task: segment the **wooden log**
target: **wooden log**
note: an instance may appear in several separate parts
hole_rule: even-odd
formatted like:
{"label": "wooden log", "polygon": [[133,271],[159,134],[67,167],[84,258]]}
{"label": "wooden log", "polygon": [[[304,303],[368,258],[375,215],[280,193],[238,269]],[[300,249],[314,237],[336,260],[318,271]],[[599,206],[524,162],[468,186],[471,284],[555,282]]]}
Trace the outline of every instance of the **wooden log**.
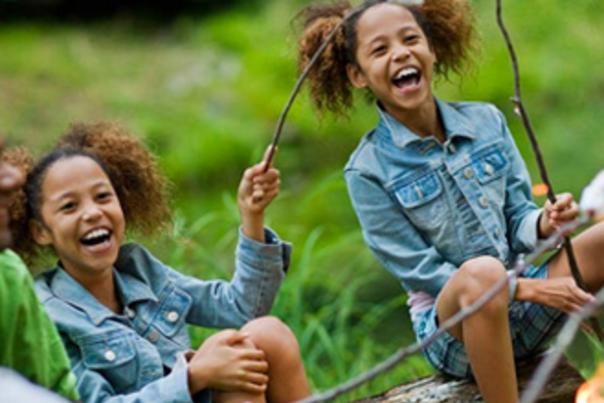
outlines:
{"label": "wooden log", "polygon": [[[446,377],[442,375],[434,375],[429,377],[420,379],[407,384],[396,387],[382,394],[361,400],[358,403],[374,403],[378,402],[401,403],[440,403],[483,402],[475,382],[468,380],[459,380]],[[562,362],[553,374],[538,401],[542,403],[550,403],[573,402],[576,390],[583,380],[577,371],[565,362]],[[541,358],[537,358],[523,363],[518,367],[519,386],[521,391],[526,386]]]}

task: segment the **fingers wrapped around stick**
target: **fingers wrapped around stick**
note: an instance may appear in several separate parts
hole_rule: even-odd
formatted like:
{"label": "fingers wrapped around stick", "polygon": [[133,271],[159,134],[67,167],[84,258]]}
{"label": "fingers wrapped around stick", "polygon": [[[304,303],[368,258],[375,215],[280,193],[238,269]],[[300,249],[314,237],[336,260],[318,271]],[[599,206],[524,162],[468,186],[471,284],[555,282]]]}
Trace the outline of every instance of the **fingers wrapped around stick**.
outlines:
{"label": "fingers wrapped around stick", "polygon": [[555,203],[550,202],[549,200],[545,203],[539,225],[540,232],[542,237],[547,237],[562,225],[575,219],[576,219],[579,214],[579,208],[577,204],[574,200],[572,194],[568,193],[562,193],[564,194],[557,195]]}

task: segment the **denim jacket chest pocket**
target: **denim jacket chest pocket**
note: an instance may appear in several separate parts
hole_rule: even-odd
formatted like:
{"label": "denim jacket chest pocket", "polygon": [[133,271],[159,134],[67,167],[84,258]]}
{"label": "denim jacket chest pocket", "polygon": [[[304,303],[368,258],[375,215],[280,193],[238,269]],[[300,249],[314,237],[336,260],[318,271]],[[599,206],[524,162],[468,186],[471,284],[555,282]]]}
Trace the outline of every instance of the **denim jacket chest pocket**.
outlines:
{"label": "denim jacket chest pocket", "polygon": [[422,176],[410,182],[404,181],[394,186],[394,193],[397,199],[403,208],[407,216],[416,227],[427,231],[431,231],[440,227],[446,218],[447,205],[441,182],[437,174],[433,172]]}
{"label": "denim jacket chest pocket", "polygon": [[136,385],[138,377],[138,363],[136,359],[136,351],[131,339],[131,335],[123,331],[110,331],[102,334],[87,336],[81,339],[79,343],[81,350],[83,363],[89,369],[100,373],[112,386],[117,393],[122,393],[131,391]]}
{"label": "denim jacket chest pocket", "polygon": [[506,173],[509,163],[504,153],[500,147],[493,146],[484,151],[473,154],[471,158],[471,163],[476,175],[477,180],[489,201],[495,204],[499,208],[503,207],[505,202],[506,186]]}
{"label": "denim jacket chest pocket", "polygon": [[188,345],[188,334],[185,327],[185,320],[192,304],[192,297],[185,292],[177,288],[172,288],[172,290],[166,293],[153,320],[153,326],[159,330],[164,336],[182,344]]}

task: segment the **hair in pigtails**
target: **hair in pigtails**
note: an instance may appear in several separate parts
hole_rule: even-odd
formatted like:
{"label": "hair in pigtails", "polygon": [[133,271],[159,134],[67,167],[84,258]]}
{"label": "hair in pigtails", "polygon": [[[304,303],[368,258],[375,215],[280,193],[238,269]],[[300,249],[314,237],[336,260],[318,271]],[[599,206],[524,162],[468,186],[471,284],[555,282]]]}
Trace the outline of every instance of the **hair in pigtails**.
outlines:
{"label": "hair in pigtails", "polygon": [[470,66],[474,55],[477,51],[477,37],[472,9],[467,0],[425,0],[422,6],[409,8],[426,34],[437,57],[435,68],[436,73],[446,78],[451,71],[460,75]]}
{"label": "hair in pigtails", "polygon": [[406,8],[410,11],[425,34],[436,56],[435,73],[447,78],[450,71],[461,75],[471,63],[472,55],[476,50],[474,20],[470,5],[467,0],[425,0],[417,5],[411,4],[406,6],[393,0],[366,0],[360,5],[354,8],[346,1],[331,5],[316,5],[307,7],[298,14],[304,19],[304,30],[299,41],[299,66],[303,69],[332,30],[345,18],[341,30],[326,48],[316,65],[309,74],[309,85],[312,100],[317,109],[321,111],[326,109],[336,113],[342,113],[353,105],[353,88],[348,79],[346,69],[347,64],[356,64],[357,36],[357,25],[359,20],[368,9],[383,3],[394,3]]}
{"label": "hair in pigtails", "polygon": [[[312,101],[318,110],[326,109],[336,113],[342,113],[352,105],[352,89],[346,73],[346,65],[350,62],[346,47],[346,40],[343,29],[340,30],[327,47],[316,64],[310,72],[308,79]],[[299,57],[299,69],[303,70],[326,38],[342,20],[351,8],[349,2],[345,1],[334,5],[309,6],[298,15],[304,20],[304,30],[298,43]]]}

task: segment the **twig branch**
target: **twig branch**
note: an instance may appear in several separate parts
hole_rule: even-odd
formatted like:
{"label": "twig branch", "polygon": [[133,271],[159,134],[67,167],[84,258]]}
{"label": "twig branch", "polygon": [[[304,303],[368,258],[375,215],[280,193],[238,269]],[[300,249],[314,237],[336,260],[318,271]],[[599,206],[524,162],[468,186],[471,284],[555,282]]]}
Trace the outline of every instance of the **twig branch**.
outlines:
{"label": "twig branch", "polygon": [[301,403],[313,403],[330,401],[346,393],[355,389],[383,373],[389,371],[408,357],[426,348],[444,333],[478,311],[505,288],[511,279],[524,272],[540,255],[556,246],[567,231],[572,231],[586,223],[587,218],[581,217],[576,220],[563,225],[550,237],[542,241],[534,251],[525,258],[517,261],[513,270],[504,278],[500,280],[483,294],[475,303],[457,312],[454,316],[443,322],[439,328],[430,336],[418,343],[400,349],[384,361],[366,372],[324,393],[305,399]]}
{"label": "twig branch", "polygon": [[284,109],[281,113],[270,146],[270,150],[264,165],[264,172],[266,172],[269,168],[281,136],[284,124],[288,114],[296,98],[299,93],[304,82],[308,76],[327,46],[341,28],[350,14],[346,14],[342,19],[333,29],[315,52],[296,82]]}
{"label": "twig branch", "polygon": [[597,308],[604,306],[604,287],[596,295],[595,301],[589,303],[584,306],[578,312],[570,314],[568,319],[558,335],[551,352],[546,356],[538,367],[530,382],[521,397],[521,403],[531,403],[535,402],[543,390],[547,381],[556,367],[562,356],[576,335],[580,328],[580,323],[593,315]]}
{"label": "twig branch", "polygon": [[[496,8],[497,22],[507,47],[510,57],[513,69],[515,94],[511,100],[514,105],[514,111],[520,117],[531,144],[535,156],[542,181],[547,187],[547,197],[551,203],[556,203],[556,197],[548,173],[536,135],[533,128],[531,121],[522,101],[521,92],[521,82],[518,59],[511,38],[503,20],[502,9],[502,0],[496,0]],[[581,289],[586,290],[588,289],[578,267],[571,241],[569,237],[564,237],[564,249],[566,253],[573,278]],[[604,335],[596,319],[589,322],[600,341],[604,340]]]}
{"label": "twig branch", "polygon": [[529,116],[523,104],[521,94],[521,80],[517,55],[510,36],[503,19],[502,10],[502,0],[497,0],[497,21],[508,50],[512,64],[514,80],[514,91],[515,95],[511,100],[514,105],[514,111],[521,119],[531,143],[536,159],[541,178],[547,186],[547,194],[548,198],[552,203],[555,202],[556,198],[540,148]]}

